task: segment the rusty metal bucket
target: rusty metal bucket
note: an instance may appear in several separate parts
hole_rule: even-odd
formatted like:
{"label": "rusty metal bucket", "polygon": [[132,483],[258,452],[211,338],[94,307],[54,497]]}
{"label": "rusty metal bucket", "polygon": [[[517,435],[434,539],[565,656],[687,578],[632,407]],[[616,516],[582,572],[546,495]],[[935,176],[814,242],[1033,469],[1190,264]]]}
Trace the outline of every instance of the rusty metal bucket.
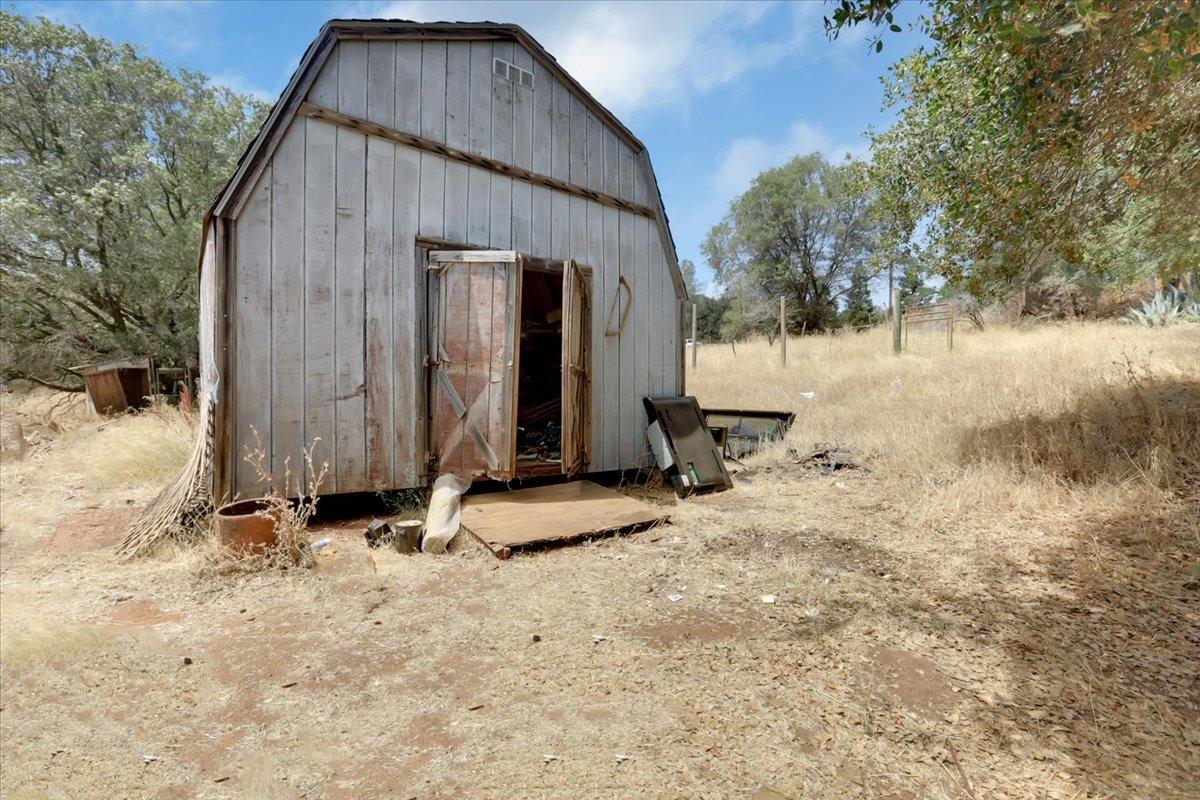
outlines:
{"label": "rusty metal bucket", "polygon": [[288,509],[261,498],[236,501],[221,507],[216,513],[216,525],[218,540],[224,548],[239,554],[260,553],[275,546],[277,542],[277,527],[283,523]]}

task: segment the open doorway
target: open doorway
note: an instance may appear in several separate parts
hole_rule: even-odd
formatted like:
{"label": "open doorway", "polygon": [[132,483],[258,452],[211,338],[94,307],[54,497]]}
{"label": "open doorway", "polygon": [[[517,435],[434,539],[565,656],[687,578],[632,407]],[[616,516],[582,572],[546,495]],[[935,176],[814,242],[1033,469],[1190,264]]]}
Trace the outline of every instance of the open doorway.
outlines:
{"label": "open doorway", "polygon": [[546,474],[562,472],[563,413],[562,368],[564,317],[562,273],[526,268],[522,275],[520,304],[516,449],[516,467],[520,474]]}
{"label": "open doorway", "polygon": [[428,254],[427,313],[430,324],[426,382],[428,462],[431,473],[509,480],[519,475],[574,475],[585,470],[589,462],[590,422],[590,386],[591,272],[588,267],[525,257],[513,251],[433,250]]}

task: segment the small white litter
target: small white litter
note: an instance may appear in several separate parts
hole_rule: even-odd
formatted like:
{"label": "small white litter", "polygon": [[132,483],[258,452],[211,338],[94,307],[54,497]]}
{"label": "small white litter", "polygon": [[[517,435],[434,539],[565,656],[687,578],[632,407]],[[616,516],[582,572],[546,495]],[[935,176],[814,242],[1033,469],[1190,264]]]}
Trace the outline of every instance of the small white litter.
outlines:
{"label": "small white litter", "polygon": [[810,391],[808,392],[800,392],[799,395],[805,399],[812,400],[815,396],[815,392]]}
{"label": "small white litter", "polygon": [[331,544],[333,540],[329,537],[324,537],[314,542],[310,545],[312,551],[317,552]]}
{"label": "small white litter", "polygon": [[598,644],[608,639],[607,635],[595,634],[593,638],[594,643]]}
{"label": "small white litter", "polygon": [[668,600],[673,603],[677,602],[683,599],[683,595],[679,594],[669,594],[667,597]]}
{"label": "small white litter", "polygon": [[805,616],[809,618],[814,618],[820,615],[820,609],[817,607],[809,607],[804,612]]}
{"label": "small white litter", "polygon": [[774,604],[776,601],[776,596],[773,594],[765,594],[760,597],[762,603],[767,604]]}
{"label": "small white litter", "polygon": [[631,756],[623,754],[616,754],[615,758],[618,764],[622,763],[631,759]]}
{"label": "small white litter", "polygon": [[549,754],[543,754],[543,759],[545,763],[550,763],[559,759],[559,755]]}

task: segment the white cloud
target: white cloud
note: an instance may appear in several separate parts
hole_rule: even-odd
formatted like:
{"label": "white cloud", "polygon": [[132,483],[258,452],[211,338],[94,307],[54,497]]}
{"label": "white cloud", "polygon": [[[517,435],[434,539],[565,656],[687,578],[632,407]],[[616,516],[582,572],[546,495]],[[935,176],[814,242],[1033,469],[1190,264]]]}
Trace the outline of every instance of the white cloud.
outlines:
{"label": "white cloud", "polygon": [[733,81],[751,71],[767,67],[800,50],[813,30],[800,14],[784,14],[783,31],[763,31],[773,3],[698,2],[661,3],[590,0],[586,2],[518,2],[510,1],[433,3],[422,0],[405,0],[387,3],[355,3],[344,6],[349,15],[431,21],[513,21],[526,29],[575,77],[603,103],[619,114],[675,103]]}
{"label": "white cloud", "polygon": [[75,2],[50,2],[25,4],[20,11],[31,16],[41,15],[65,25],[79,25],[90,32],[102,29],[102,24],[117,19],[126,31],[128,40],[153,40],[162,50],[175,57],[185,57],[195,52],[216,33],[213,21],[205,10],[211,3],[206,0],[132,0],[132,2],[79,3]]}
{"label": "white cloud", "polygon": [[236,92],[247,95],[268,103],[274,103],[278,98],[280,92],[266,89],[253,83],[240,74],[233,70],[224,70],[210,76],[211,82],[228,88]]}
{"label": "white cloud", "polygon": [[728,146],[712,179],[713,188],[722,200],[729,200],[745,191],[756,176],[764,170],[781,165],[795,156],[818,152],[830,161],[839,161],[847,157],[867,158],[870,146],[865,142],[851,143],[835,143],[826,131],[803,120],[795,120],[781,139],[770,142],[758,137],[750,136],[737,139]]}

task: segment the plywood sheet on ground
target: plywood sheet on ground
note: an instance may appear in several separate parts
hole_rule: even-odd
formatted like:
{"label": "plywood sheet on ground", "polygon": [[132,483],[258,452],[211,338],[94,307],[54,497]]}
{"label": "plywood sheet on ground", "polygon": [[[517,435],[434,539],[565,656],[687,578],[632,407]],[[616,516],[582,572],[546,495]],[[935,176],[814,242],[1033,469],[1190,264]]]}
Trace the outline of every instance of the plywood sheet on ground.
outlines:
{"label": "plywood sheet on ground", "polygon": [[595,535],[645,527],[669,519],[663,510],[588,481],[575,481],[556,485],[465,497],[461,516],[463,526],[497,553],[502,555],[508,549],[543,543],[560,542]]}

